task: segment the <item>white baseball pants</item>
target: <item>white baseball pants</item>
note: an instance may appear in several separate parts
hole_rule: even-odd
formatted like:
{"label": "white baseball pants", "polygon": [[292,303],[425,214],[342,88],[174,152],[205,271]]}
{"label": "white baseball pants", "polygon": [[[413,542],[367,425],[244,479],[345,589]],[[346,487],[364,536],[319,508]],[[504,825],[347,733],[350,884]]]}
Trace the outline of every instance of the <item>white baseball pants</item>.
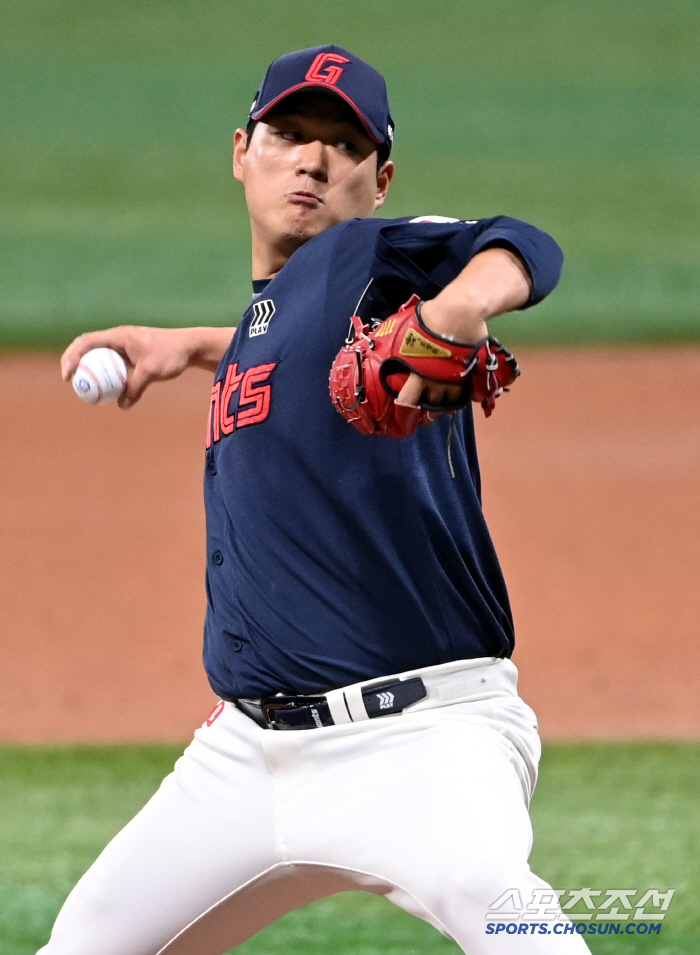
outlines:
{"label": "white baseball pants", "polygon": [[517,670],[509,660],[464,661],[396,676],[424,676],[430,696],[403,714],[309,730],[280,732],[262,728],[228,702],[211,725],[205,723],[153,798],[108,846],[76,886],[58,916],[45,955],[222,955],[280,916],[311,901],[340,891],[363,889],[383,896],[436,927],[471,955],[581,955],[589,949],[576,934],[486,934],[486,911],[507,889],[518,888],[524,900],[546,884],[531,872],[527,862],[533,840],[527,805],[534,786],[540,749],[533,712],[516,695]]}

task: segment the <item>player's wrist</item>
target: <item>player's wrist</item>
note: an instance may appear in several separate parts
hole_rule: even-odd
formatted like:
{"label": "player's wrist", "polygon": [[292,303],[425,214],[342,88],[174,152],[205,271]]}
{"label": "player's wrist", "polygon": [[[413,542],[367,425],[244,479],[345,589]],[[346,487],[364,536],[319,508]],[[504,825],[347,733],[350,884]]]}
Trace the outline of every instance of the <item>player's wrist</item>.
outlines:
{"label": "player's wrist", "polygon": [[187,355],[189,366],[204,368],[208,370],[215,370],[226,351],[235,329],[230,327],[193,327],[177,330],[182,333],[183,347]]}
{"label": "player's wrist", "polygon": [[421,320],[428,330],[439,336],[459,342],[477,342],[488,336],[486,320],[489,314],[486,303],[462,298],[456,301],[445,300],[445,293],[441,293],[435,299],[421,303]]}

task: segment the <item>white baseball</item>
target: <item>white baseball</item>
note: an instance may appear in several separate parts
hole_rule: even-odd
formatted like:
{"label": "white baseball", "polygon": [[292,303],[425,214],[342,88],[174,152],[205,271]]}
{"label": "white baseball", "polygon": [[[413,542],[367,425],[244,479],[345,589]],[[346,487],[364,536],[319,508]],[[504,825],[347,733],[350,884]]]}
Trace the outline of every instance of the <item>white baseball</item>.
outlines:
{"label": "white baseball", "polygon": [[104,404],[119,397],[124,390],[127,378],[127,368],[121,354],[106,346],[89,350],[81,359],[78,367],[72,378],[73,387],[77,395],[85,402],[91,404]]}

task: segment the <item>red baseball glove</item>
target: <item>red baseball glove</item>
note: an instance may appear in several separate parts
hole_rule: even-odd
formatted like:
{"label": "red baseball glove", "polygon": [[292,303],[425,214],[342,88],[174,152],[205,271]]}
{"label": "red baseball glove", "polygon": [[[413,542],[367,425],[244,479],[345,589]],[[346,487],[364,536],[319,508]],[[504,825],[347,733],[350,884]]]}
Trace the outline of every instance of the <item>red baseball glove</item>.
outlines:
{"label": "red baseball glove", "polygon": [[[419,424],[428,424],[439,414],[452,413],[466,406],[470,400],[480,403],[487,417],[491,415],[497,398],[520,373],[515,357],[497,339],[490,337],[473,344],[459,343],[431,332],[421,321],[419,296],[414,294],[396,313],[385,320],[373,331],[356,316],[351,317],[355,333],[354,341],[341,349],[332,366],[329,385],[332,400],[338,412],[364,434],[382,434],[390,437],[403,438],[413,433]],[[440,383],[464,386],[460,400],[452,404],[433,406],[423,403],[417,406],[401,404],[395,400],[410,372]]]}

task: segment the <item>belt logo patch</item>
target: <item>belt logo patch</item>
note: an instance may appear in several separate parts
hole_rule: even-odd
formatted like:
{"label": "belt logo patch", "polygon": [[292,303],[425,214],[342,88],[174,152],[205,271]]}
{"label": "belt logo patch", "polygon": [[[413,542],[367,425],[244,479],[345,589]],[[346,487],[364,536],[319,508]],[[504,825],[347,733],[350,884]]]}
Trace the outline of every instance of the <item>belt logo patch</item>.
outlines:
{"label": "belt logo patch", "polygon": [[385,691],[386,692],[379,692],[377,695],[379,702],[379,709],[391,709],[393,705],[395,697],[393,693]]}
{"label": "belt logo patch", "polygon": [[254,302],[253,307],[253,316],[249,328],[249,337],[255,337],[266,333],[270,322],[275,313],[275,307],[273,299],[265,299]]}

